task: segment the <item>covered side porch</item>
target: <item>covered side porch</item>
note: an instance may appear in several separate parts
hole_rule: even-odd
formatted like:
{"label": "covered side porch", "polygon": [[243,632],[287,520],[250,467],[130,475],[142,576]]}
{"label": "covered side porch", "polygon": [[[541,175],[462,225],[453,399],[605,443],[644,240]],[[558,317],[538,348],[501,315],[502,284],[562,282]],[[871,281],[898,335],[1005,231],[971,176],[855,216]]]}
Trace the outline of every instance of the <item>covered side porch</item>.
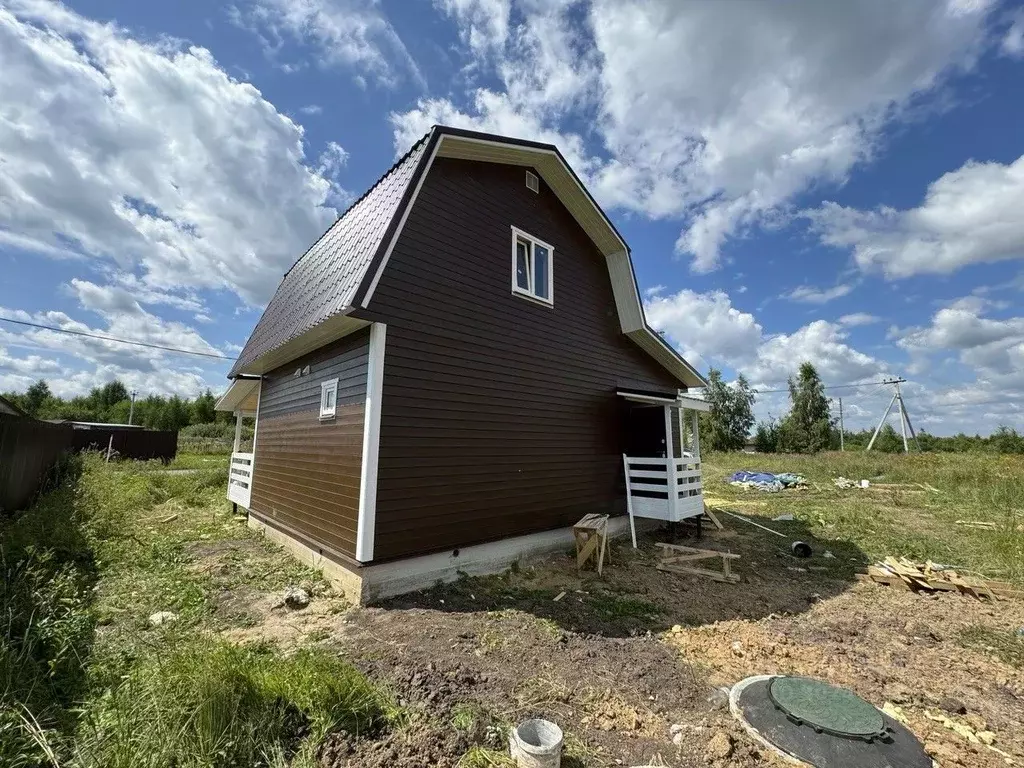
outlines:
{"label": "covered side porch", "polygon": [[[255,451],[255,439],[258,426],[258,416],[260,392],[260,377],[240,377],[233,380],[231,385],[215,406],[216,410],[233,413],[235,417],[235,429],[233,446],[229,468],[229,480],[227,494],[227,500],[246,509],[250,507]],[[252,437],[246,437],[244,428],[247,422],[251,422],[253,426]]]}
{"label": "covered side porch", "polygon": [[647,518],[673,523],[702,515],[704,511],[699,442],[699,413],[711,409],[706,401],[682,394],[672,397],[636,391],[621,390],[616,393],[625,401],[627,450],[623,455],[627,505],[633,546],[636,547],[635,518]]}

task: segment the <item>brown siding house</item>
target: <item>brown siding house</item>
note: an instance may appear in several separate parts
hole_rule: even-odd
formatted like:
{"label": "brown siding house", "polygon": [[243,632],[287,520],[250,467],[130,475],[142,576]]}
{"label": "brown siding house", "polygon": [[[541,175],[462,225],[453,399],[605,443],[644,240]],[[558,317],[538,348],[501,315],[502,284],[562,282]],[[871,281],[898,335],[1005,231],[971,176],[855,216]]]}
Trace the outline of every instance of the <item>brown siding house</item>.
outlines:
{"label": "brown siding house", "polygon": [[[626,244],[553,146],[436,126],[349,209],[289,271],[231,372],[234,382],[217,407],[257,417],[254,451],[234,457],[229,498],[250,510],[250,521],[335,577],[360,601],[426,585],[461,570],[495,570],[529,551],[565,545],[568,527],[587,512],[623,513],[628,503],[631,515],[673,520],[692,506],[700,488],[695,426],[684,425],[683,408],[703,408],[684,392],[704,379],[646,324]],[[648,491],[631,496],[629,452],[650,458],[666,477],[642,470]],[[677,493],[675,482],[685,475],[688,491]]]}

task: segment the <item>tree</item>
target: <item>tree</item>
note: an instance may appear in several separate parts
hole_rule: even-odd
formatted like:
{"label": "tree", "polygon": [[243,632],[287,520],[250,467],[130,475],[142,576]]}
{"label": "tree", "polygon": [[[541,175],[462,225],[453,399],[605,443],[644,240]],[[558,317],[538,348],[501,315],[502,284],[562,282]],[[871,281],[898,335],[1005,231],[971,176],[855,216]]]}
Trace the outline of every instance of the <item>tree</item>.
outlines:
{"label": "tree", "polygon": [[124,384],[117,379],[106,384],[98,391],[97,404],[100,410],[106,410],[119,403],[129,399],[129,394]]}
{"label": "tree", "polygon": [[215,412],[216,399],[208,388],[204,393],[198,396],[191,406],[192,413],[190,423],[193,424],[202,424],[211,423],[216,420],[216,410]]}
{"label": "tree", "polygon": [[779,422],[773,418],[758,424],[754,439],[754,447],[760,453],[776,453],[779,449]]}
{"label": "tree", "polygon": [[803,362],[796,377],[789,380],[791,407],[790,413],[784,418],[779,428],[779,437],[780,449],[787,452],[814,453],[828,448],[832,439],[834,424],[824,392],[824,386],[816,369],[810,362]]}
{"label": "tree", "polygon": [[41,407],[46,400],[51,397],[51,392],[48,386],[44,380],[39,380],[28,388],[21,403],[21,407],[25,410],[27,414],[33,417],[37,416]]}
{"label": "tree", "polygon": [[706,449],[720,451],[741,450],[746,443],[750,429],[754,423],[752,408],[756,397],[747,381],[741,374],[733,386],[727,385],[722,379],[721,371],[713,368],[708,373],[708,385],[705,396],[710,405],[710,411],[701,416],[701,435]]}

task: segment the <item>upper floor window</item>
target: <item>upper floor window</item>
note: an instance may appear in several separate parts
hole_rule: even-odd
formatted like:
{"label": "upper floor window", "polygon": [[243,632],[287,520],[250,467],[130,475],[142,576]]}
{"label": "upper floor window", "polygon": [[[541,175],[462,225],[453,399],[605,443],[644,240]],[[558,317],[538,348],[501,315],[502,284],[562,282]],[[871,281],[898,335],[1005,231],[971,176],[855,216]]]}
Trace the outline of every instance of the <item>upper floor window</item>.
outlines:
{"label": "upper floor window", "polygon": [[320,419],[327,419],[335,417],[337,406],[337,398],[338,384],[339,380],[336,378],[322,383],[321,384]]}
{"label": "upper floor window", "polygon": [[549,305],[553,305],[553,260],[554,250],[550,245],[512,226],[513,240],[512,287],[513,293],[537,300]]}

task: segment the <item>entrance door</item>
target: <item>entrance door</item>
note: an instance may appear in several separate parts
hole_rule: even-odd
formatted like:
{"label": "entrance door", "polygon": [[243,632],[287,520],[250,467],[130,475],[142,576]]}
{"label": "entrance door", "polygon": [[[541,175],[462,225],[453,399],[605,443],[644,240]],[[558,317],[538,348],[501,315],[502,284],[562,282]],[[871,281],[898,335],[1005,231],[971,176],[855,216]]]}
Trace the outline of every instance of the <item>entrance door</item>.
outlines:
{"label": "entrance door", "polygon": [[663,406],[647,406],[628,403],[625,418],[626,452],[629,457],[650,458],[664,458],[666,454],[665,433],[665,418]]}

